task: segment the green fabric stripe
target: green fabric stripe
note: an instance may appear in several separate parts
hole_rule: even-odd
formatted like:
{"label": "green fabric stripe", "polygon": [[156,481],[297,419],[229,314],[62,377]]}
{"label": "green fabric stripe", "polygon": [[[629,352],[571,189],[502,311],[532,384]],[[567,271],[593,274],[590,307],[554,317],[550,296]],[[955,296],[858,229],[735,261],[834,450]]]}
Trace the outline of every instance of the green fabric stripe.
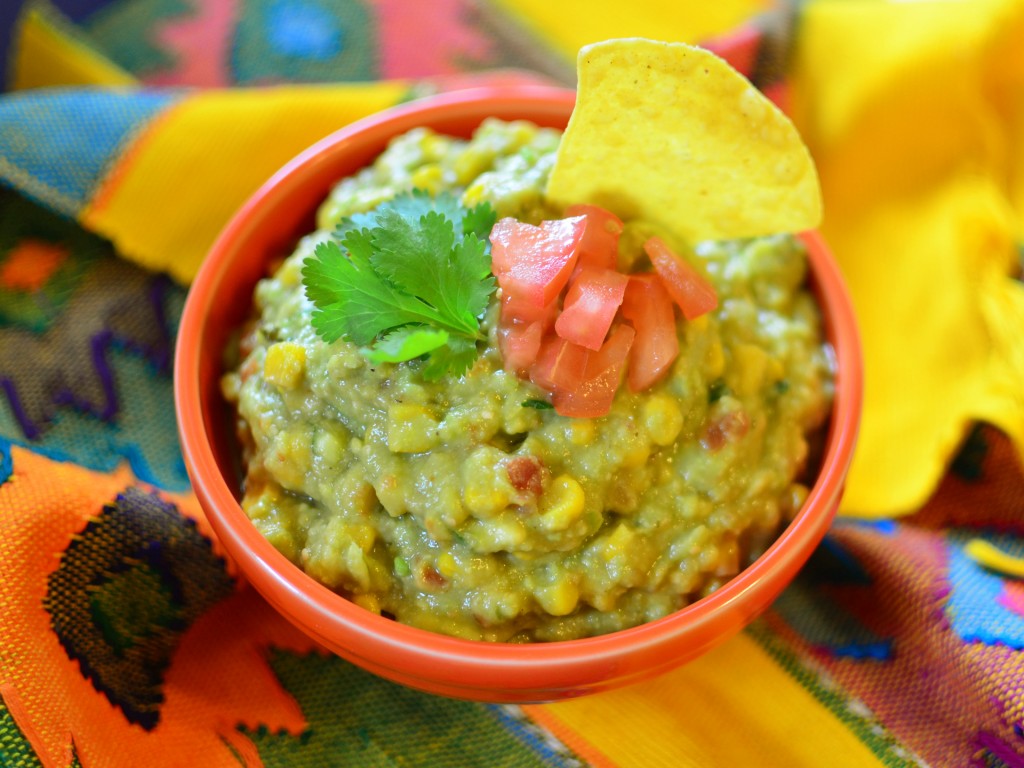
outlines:
{"label": "green fabric stripe", "polygon": [[887,766],[894,768],[918,768],[923,764],[900,745],[896,738],[864,707],[854,706],[850,697],[837,685],[826,685],[818,671],[806,665],[783,640],[761,619],[748,626],[746,631],[780,666],[803,686],[855,735]]}
{"label": "green fabric stripe", "polygon": [[424,765],[433,768],[543,768],[545,763],[504,727],[487,706],[424,694],[380,679],[338,658],[278,651],[272,654],[270,664],[284,687],[296,698],[308,722],[308,729],[300,736],[257,730],[239,729],[254,742],[267,768],[316,768],[357,765],[363,768],[396,768],[400,766]]}
{"label": "green fabric stripe", "polygon": [[11,716],[1,696],[0,698],[0,765],[4,768],[43,768],[35,753]]}

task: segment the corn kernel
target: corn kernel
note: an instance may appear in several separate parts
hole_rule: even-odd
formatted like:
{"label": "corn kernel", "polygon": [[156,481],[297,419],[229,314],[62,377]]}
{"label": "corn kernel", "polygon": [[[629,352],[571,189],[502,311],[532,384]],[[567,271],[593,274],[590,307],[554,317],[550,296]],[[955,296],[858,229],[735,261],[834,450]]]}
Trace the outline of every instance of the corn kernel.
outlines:
{"label": "corn kernel", "polygon": [[365,593],[353,595],[352,600],[354,603],[367,610],[377,614],[381,614],[381,606],[379,598],[375,594]]}
{"label": "corn kernel", "polygon": [[641,466],[646,462],[650,455],[650,447],[648,443],[639,439],[632,439],[622,456],[622,466],[625,468],[631,468]]}
{"label": "corn kernel", "polygon": [[348,533],[353,542],[364,552],[369,552],[373,545],[376,539],[376,533],[372,526],[363,524],[349,525]]}
{"label": "corn kernel", "polygon": [[378,506],[378,502],[375,490],[371,484],[366,482],[360,482],[354,489],[351,496],[352,507],[354,512],[364,515],[368,515],[374,511]]}
{"label": "corn kernel", "polygon": [[289,259],[284,262],[283,266],[274,273],[275,279],[279,281],[283,287],[293,287],[297,285],[301,282],[301,266],[303,262],[297,259]]}
{"label": "corn kernel", "polygon": [[283,486],[290,489],[300,489],[306,478],[306,469],[311,465],[312,453],[309,435],[299,427],[295,428],[279,432],[273,439],[272,447],[266,458],[266,467]]}
{"label": "corn kernel", "polygon": [[437,161],[447,154],[451,142],[447,137],[433,132],[429,132],[424,135],[421,142],[421,147],[424,158],[433,161]]}
{"label": "corn kernel", "polygon": [[542,609],[553,616],[564,616],[572,612],[577,606],[579,598],[579,588],[569,580],[564,580],[555,584],[535,590],[534,594]]}
{"label": "corn kernel", "polygon": [[709,346],[706,353],[705,362],[705,371],[709,379],[717,379],[725,372],[725,361],[723,349],[720,340],[716,339]]}
{"label": "corn kernel", "polygon": [[363,552],[355,542],[350,542],[343,556],[343,562],[344,568],[355,582],[362,588],[365,589],[369,587],[369,569],[364,556]]}
{"label": "corn kernel", "polygon": [[484,195],[485,187],[481,182],[476,182],[467,187],[462,196],[462,204],[467,207],[472,207],[480,203],[484,200]]}
{"label": "corn kernel", "polygon": [[414,187],[426,190],[432,194],[436,194],[439,190],[443,179],[443,173],[441,167],[436,164],[429,164],[420,167],[413,172],[411,176],[411,182]]}
{"label": "corn kernel", "polygon": [[682,429],[683,423],[683,414],[675,399],[665,394],[654,394],[646,401],[643,408],[643,422],[650,439],[656,444],[662,446],[670,445],[675,441]]}
{"label": "corn kernel", "polygon": [[594,441],[596,434],[596,428],[592,419],[573,419],[569,425],[568,429],[569,435],[569,440],[573,445],[580,446],[590,445]]}
{"label": "corn kernel", "polygon": [[691,331],[699,334],[703,334],[708,330],[710,323],[709,318],[707,314],[703,314],[688,321]]}
{"label": "corn kernel", "polygon": [[610,561],[620,554],[625,554],[631,550],[631,544],[635,538],[636,532],[623,523],[621,523],[607,539],[604,547],[603,556],[606,561]]}
{"label": "corn kernel", "polygon": [[511,498],[507,491],[500,486],[489,483],[484,478],[476,482],[471,482],[464,487],[462,496],[464,504],[475,516],[483,518],[490,517],[505,508],[510,502]]}
{"label": "corn kernel", "polygon": [[479,150],[467,150],[455,158],[454,167],[457,182],[461,185],[468,184],[487,170],[493,159],[490,155]]}
{"label": "corn kernel", "polygon": [[505,455],[497,449],[489,446],[483,446],[474,451],[463,464],[461,469],[462,485],[462,502],[473,515],[479,518],[489,518],[497,514],[508,506],[511,500],[512,487],[507,478],[507,470],[501,462]]}
{"label": "corn kernel", "polygon": [[585,495],[582,487],[574,478],[568,475],[560,475],[554,479],[544,493],[541,502],[541,510],[544,527],[550,530],[565,530],[582,514],[585,504]]}
{"label": "corn kernel", "polygon": [[272,345],[268,348],[264,363],[264,375],[267,381],[281,390],[290,390],[295,388],[301,381],[305,373],[306,357],[306,351],[304,347],[294,342],[280,342]]}
{"label": "corn kernel", "polygon": [[314,445],[316,453],[323,461],[329,465],[336,465],[343,459],[343,447],[342,443],[335,434],[327,429],[324,429],[317,434]]}
{"label": "corn kernel", "polygon": [[407,403],[398,403],[390,406],[388,410],[387,427],[387,441],[389,449],[395,453],[417,453],[427,451],[436,445],[438,441],[437,427],[439,423],[429,409],[423,406]]}
{"label": "corn kernel", "polygon": [[734,352],[734,358],[736,374],[733,389],[738,395],[752,395],[758,392],[763,385],[768,367],[768,357],[766,352],[755,344],[741,344]]}
{"label": "corn kernel", "polygon": [[452,579],[458,571],[458,564],[454,557],[449,553],[443,553],[438,559],[437,564],[437,568],[441,575],[448,579]]}

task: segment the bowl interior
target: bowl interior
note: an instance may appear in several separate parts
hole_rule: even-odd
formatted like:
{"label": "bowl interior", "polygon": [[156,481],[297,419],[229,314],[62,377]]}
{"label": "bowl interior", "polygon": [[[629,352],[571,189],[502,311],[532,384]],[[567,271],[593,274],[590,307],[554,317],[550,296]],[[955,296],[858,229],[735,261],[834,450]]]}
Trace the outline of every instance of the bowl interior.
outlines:
{"label": "bowl interior", "polygon": [[455,136],[467,137],[484,118],[527,119],[544,126],[564,128],[573,107],[573,92],[537,86],[467,91],[411,103],[344,128],[299,155],[256,192],[220,235],[191,288],[180,325],[175,370],[175,393],[183,450],[194,489],[225,549],[256,588],[286,617],[337,654],[387,678],[436,693],[493,701],[536,701],[594,692],[658,673],[696,656],[742,628],[766,608],[792,578],[824,534],[835,512],[852,452],[861,402],[861,360],[851,305],[837,269],[821,239],[814,232],[804,235],[810,251],[811,281],[823,310],[826,336],[836,354],[838,372],[835,398],[819,476],[802,511],[758,560],[713,594],[659,621],[609,635],[566,642],[530,645],[490,644],[447,637],[395,623],[366,611],[314,581],[280,554],[256,530],[239,506],[239,470],[230,409],[220,394],[223,354],[233,334],[249,314],[253,289],[273,259],[289,254],[298,238],[314,229],[315,211],[337,181],[370,163],[393,137],[421,124]]}

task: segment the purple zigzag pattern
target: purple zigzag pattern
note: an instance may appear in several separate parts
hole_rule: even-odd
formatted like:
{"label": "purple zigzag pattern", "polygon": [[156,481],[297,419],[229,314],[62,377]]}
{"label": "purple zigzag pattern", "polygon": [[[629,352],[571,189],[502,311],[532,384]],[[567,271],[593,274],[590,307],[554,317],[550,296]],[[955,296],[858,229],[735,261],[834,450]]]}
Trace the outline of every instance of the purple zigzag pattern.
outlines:
{"label": "purple zigzag pattern", "polygon": [[1001,768],[1024,768],[1024,758],[1015,748],[999,737],[987,731],[982,731],[977,734],[975,741],[976,746],[980,748],[972,763],[972,768],[989,768],[993,765],[989,757],[995,758]]}
{"label": "purple zigzag pattern", "polygon": [[96,404],[66,388],[57,392],[53,400],[57,406],[67,405],[92,414],[106,422],[111,422],[118,413],[119,405],[113,373],[108,362],[107,355],[110,348],[115,345],[139,355],[155,366],[160,373],[168,373],[170,369],[171,338],[164,309],[164,304],[169,281],[164,277],[156,277],[147,292],[148,304],[153,313],[159,340],[156,344],[150,344],[106,328],[93,336],[90,341],[92,366],[101,384],[104,397],[102,404]]}
{"label": "purple zigzag pattern", "polygon": [[[149,316],[136,320],[130,325],[138,331],[147,331],[156,339],[146,340],[142,334],[113,329],[111,316],[120,311],[133,309],[129,306],[130,296],[120,296],[121,300],[103,309],[110,310],[108,316],[102,319],[101,329],[89,337],[89,354],[78,358],[79,365],[87,359],[91,374],[99,384],[100,397],[78,395],[67,383],[59,387],[49,400],[56,408],[69,407],[94,416],[106,423],[112,423],[119,411],[119,401],[113,371],[108,361],[108,354],[112,348],[120,348],[138,355],[154,366],[158,373],[165,374],[170,372],[173,341],[165,306],[171,287],[169,279],[163,276],[156,276],[148,279],[145,305]],[[25,438],[29,440],[38,440],[44,436],[46,425],[52,415],[35,416],[30,412],[15,380],[10,376],[1,376],[0,385],[13,415]],[[75,361],[60,361],[74,366]],[[111,286],[112,291],[117,292],[117,286]]]}

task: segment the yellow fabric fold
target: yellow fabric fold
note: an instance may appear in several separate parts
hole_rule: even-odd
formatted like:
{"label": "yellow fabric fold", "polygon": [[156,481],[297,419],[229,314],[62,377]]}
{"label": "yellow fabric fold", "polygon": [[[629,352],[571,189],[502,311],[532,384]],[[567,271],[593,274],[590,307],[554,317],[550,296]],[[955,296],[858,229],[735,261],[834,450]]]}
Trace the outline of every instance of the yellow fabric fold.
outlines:
{"label": "yellow fabric fold", "polygon": [[150,123],[121,157],[79,219],[84,226],[110,239],[122,254],[153,270],[164,271],[183,283],[189,282],[219,231],[249,195],[298,152],[350,122],[398,103],[408,91],[408,83],[396,81],[362,85],[286,86],[258,89],[210,90],[188,95]]}
{"label": "yellow fabric fold", "polygon": [[619,37],[643,37],[671,42],[697,42],[728,32],[774,4],[766,0],[721,0],[711,3],[681,3],[676,0],[652,0],[641,3],[594,3],[589,0],[492,0],[498,6],[563,56],[570,72],[579,48],[587,44]]}
{"label": "yellow fabric fold", "polygon": [[[765,768],[823,765],[823,755],[828,755],[827,765],[837,768],[871,768],[882,764],[866,744],[762,649],[749,635],[741,634],[696,660],[659,678],[610,692],[554,704],[527,707],[528,713],[566,739],[578,733],[585,743],[569,743],[592,763],[623,768],[657,766],[700,768],[707,766],[761,766]],[[764,703],[771,701],[771,713],[764,712]],[[742,724],[741,731],[728,724]]]}
{"label": "yellow fabric fold", "polygon": [[21,18],[13,57],[10,85],[13,89],[24,89],[62,85],[128,85],[138,82],[132,75],[77,40],[74,35],[63,29],[62,22],[58,15],[38,7],[26,10]]}
{"label": "yellow fabric fold", "polygon": [[1024,336],[1020,331],[1022,289],[1011,277],[1019,265],[1015,239],[1021,232],[1020,185],[1024,131],[1019,97],[1024,46],[1024,4],[1019,0],[970,0],[904,3],[819,0],[804,7],[795,59],[793,114],[819,166],[825,204],[824,234],[834,250],[850,286],[862,332],[865,357],[865,406],[861,436],[844,499],[845,512],[873,517],[914,511],[931,495],[972,420],[987,420],[1006,431],[1024,451]]}

